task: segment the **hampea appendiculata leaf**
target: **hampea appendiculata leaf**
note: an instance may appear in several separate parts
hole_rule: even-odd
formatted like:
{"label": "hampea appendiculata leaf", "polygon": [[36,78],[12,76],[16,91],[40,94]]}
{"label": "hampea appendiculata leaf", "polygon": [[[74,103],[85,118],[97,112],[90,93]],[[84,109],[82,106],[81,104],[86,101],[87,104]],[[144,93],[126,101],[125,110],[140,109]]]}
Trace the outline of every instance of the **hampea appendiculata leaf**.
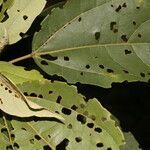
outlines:
{"label": "hampea appendiculata leaf", "polygon": [[35,18],[40,14],[44,7],[46,3],[46,0],[15,0],[11,8],[6,11],[8,18],[3,21],[3,23],[5,27],[7,30],[9,37],[9,44],[11,44],[15,43],[21,39],[22,34],[25,34],[27,30],[28,30]]}
{"label": "hampea appendiculata leaf", "polygon": [[[120,145],[124,144],[124,139],[123,135],[118,127],[116,126],[114,121],[110,118],[111,114],[107,110],[102,107],[96,99],[90,100],[86,103],[82,96],[78,94],[76,89],[72,86],[67,85],[66,83],[56,82],[51,83],[47,81],[41,83],[37,81],[34,81],[30,83],[28,82],[23,84],[19,86],[23,93],[28,97],[33,97],[36,99],[40,94],[42,98],[41,101],[41,105],[44,107],[49,108],[49,106],[54,106],[54,110],[62,115],[65,119],[65,127],[63,124],[57,125],[57,122],[54,126],[53,123],[45,124],[45,130],[40,123],[31,123],[30,125],[34,126],[36,131],[41,131],[41,125],[42,127],[42,131],[41,135],[44,136],[44,139],[50,140],[50,143],[55,146],[61,142],[66,139],[70,143],[65,147],[68,149],[105,149],[110,147],[115,150],[119,149]],[[99,132],[100,136],[98,142],[96,137],[93,141],[93,139],[89,133],[89,130],[95,137],[95,131],[102,131],[103,132]],[[82,138],[82,141],[77,142],[75,138],[76,136]],[[19,127],[15,130],[18,131],[18,137],[21,130],[17,130],[22,127],[21,123]],[[27,132],[28,136],[32,137],[35,136]],[[27,140],[24,145],[28,144],[32,145]],[[77,112],[76,119],[73,117]],[[94,144],[97,140],[97,146]],[[53,104],[48,104],[49,101]],[[104,136],[107,134],[108,138]],[[77,125],[81,122],[80,126]],[[55,134],[59,132],[59,135]],[[50,139],[46,138],[50,136]],[[79,145],[79,148],[75,147]],[[31,86],[31,84],[34,85],[35,86]],[[20,139],[19,137],[16,139]],[[16,125],[17,127],[17,122]],[[51,130],[52,127],[52,132]]]}
{"label": "hampea appendiculata leaf", "polygon": [[14,84],[7,78],[4,75],[0,74],[0,109],[6,113],[10,115],[16,116],[19,117],[30,117],[34,116],[38,117],[42,117],[53,118],[51,117],[58,119],[62,121],[65,120],[61,116],[53,112],[49,111],[46,109],[28,100]]}
{"label": "hampea appendiculata leaf", "polygon": [[148,0],[143,1],[135,0],[115,0],[111,1],[79,0],[70,0],[64,7],[63,9],[57,8],[43,21],[41,31],[35,34],[33,42],[34,59],[39,66],[47,73],[51,75],[58,74],[56,75],[63,76],[69,82],[73,83],[78,82],[97,85],[109,88],[113,82],[122,82],[126,80],[130,82],[133,81],[143,81],[145,82],[150,81],[150,55],[149,51],[150,47],[150,41],[149,39],[150,31],[149,27],[150,23],[150,1]]}

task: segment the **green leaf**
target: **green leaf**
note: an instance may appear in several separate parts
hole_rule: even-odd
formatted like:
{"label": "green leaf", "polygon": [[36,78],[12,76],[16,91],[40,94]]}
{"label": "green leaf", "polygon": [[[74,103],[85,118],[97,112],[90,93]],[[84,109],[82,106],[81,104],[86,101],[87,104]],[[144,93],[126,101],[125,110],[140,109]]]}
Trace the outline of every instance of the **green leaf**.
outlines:
{"label": "green leaf", "polygon": [[[59,113],[63,116],[65,120],[65,124],[59,124],[61,123],[43,121],[35,122],[28,122],[27,124],[23,122],[17,122],[13,121],[12,124],[15,130],[15,136],[17,141],[14,142],[18,143],[22,148],[25,145],[29,145],[28,149],[31,149],[31,146],[37,147],[41,147],[45,145],[51,146],[55,148],[58,144],[64,140],[70,140],[66,148],[69,149],[102,149],[111,148],[115,150],[119,150],[119,146],[122,145],[124,140],[123,135],[120,130],[115,124],[113,120],[112,121],[110,117],[110,113],[99,104],[96,99],[90,100],[89,102],[85,102],[82,96],[78,94],[75,88],[64,83],[57,82],[51,83],[47,81],[41,83],[37,81],[23,83],[20,87],[25,95],[28,97],[32,97],[33,101],[37,102],[39,105],[48,109],[50,108]],[[22,134],[26,136],[26,138],[31,140],[24,140],[20,137]],[[39,141],[36,140],[35,135],[41,136]],[[20,129],[22,128],[25,129],[25,130]],[[39,96],[41,99],[40,101]],[[40,144],[43,143],[43,145]]]}
{"label": "green leaf", "polygon": [[3,22],[4,26],[6,27],[7,31],[9,34],[9,44],[12,44],[20,40],[21,38],[21,34],[24,34],[28,30],[31,25],[33,21],[40,13],[43,9],[45,5],[46,1],[47,0],[15,0],[13,5],[8,11],[7,9],[8,18],[7,20]]}
{"label": "green leaf", "polygon": [[39,117],[48,117],[53,118],[51,117],[58,119],[62,121],[64,120],[61,116],[42,107],[28,100],[14,84],[7,78],[4,75],[0,74],[0,109],[6,113],[10,115],[16,116],[19,117],[30,117],[34,116]]}
{"label": "green leaf", "polygon": [[7,1],[3,1],[3,4],[0,0],[0,5],[1,9],[0,14],[0,21],[4,22],[3,21],[5,20],[3,20],[6,16],[7,18],[6,14],[5,14],[8,9],[10,9],[14,2],[14,0],[5,0]]}
{"label": "green leaf", "polygon": [[13,65],[7,62],[0,61],[0,73],[1,73],[10,79],[16,84],[23,83],[23,82],[35,80],[44,81],[43,77],[38,71],[34,70],[29,71],[25,70],[25,68]]}
{"label": "green leaf", "polygon": [[138,143],[134,137],[129,131],[128,133],[124,133],[126,144],[120,147],[120,150],[141,150],[141,148],[139,148],[139,144]]}
{"label": "green leaf", "polygon": [[33,48],[35,62],[47,73],[51,75],[56,74],[65,78],[68,82],[73,83],[80,82],[82,83],[98,85],[106,88],[111,87],[111,82],[122,82],[126,80],[130,82],[133,81],[142,81],[146,82],[149,81],[150,75],[150,55],[149,51],[150,47],[150,43],[149,36],[150,32],[149,28],[150,22],[150,1],[148,0],[141,1],[137,0],[119,0],[107,1],[85,0],[70,0],[63,9],[57,8],[43,21],[41,31],[34,35]]}

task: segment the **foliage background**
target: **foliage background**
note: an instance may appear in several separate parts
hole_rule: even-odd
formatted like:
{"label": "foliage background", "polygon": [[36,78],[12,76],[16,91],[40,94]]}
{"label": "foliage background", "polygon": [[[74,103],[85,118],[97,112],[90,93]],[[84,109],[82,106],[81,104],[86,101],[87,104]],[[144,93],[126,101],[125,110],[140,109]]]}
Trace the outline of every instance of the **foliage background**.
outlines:
{"label": "foliage background", "polygon": [[[150,99],[149,101],[150,94],[149,90],[150,88],[150,84],[148,83],[136,82],[129,83],[126,82],[122,83],[112,84],[112,88],[106,89],[96,86],[77,83],[76,85],[78,89],[78,92],[84,94],[87,100],[88,99],[96,97],[106,109],[112,113],[120,122],[123,131],[129,132],[130,131],[134,136],[142,149],[146,150],[150,149],[150,137],[149,139],[150,130],[149,125],[150,127],[150,108],[149,110],[150,103]],[[31,36],[29,36],[23,39],[15,44],[6,47],[6,49],[0,56],[0,60],[8,61],[21,56],[31,53],[31,49],[32,37],[34,32],[39,30],[41,26],[37,26],[37,22],[39,25],[43,18],[42,16],[37,18],[36,19],[27,33],[27,36],[29,32]],[[57,76],[56,75],[51,77],[47,75],[34,63],[33,59],[28,59],[15,64],[20,65],[25,67],[27,71],[34,68],[39,70],[46,78],[54,80],[65,81],[64,79]],[[48,0],[47,6],[57,3],[64,0]],[[26,65],[26,64],[30,64],[31,65]]]}

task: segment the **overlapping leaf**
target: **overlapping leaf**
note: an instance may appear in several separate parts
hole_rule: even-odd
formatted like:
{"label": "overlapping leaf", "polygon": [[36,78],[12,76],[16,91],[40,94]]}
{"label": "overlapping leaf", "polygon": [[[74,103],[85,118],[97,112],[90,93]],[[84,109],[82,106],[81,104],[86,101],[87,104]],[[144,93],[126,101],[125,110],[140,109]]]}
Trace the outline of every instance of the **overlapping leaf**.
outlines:
{"label": "overlapping leaf", "polygon": [[150,55],[149,51],[150,47],[149,37],[150,31],[149,26],[150,12],[149,14],[150,6],[150,1],[148,0],[141,1],[137,0],[129,1],[131,0],[115,0],[111,1],[89,0],[70,0],[63,9],[56,8],[43,22],[41,31],[35,35],[33,42],[34,59],[39,66],[47,73],[51,75],[57,74],[64,77],[69,82],[73,83],[78,82],[99,85],[105,87],[110,87],[112,82],[122,82],[126,80],[131,81],[149,81],[150,75],[150,67],[149,69],[150,61]]}
{"label": "overlapping leaf", "polygon": [[46,0],[15,0],[12,7],[8,10],[7,11],[7,16],[3,23],[6,28],[9,35],[9,44],[12,44],[16,42],[21,39],[21,36],[28,30],[31,25],[33,21],[40,13],[44,7],[46,2]]}

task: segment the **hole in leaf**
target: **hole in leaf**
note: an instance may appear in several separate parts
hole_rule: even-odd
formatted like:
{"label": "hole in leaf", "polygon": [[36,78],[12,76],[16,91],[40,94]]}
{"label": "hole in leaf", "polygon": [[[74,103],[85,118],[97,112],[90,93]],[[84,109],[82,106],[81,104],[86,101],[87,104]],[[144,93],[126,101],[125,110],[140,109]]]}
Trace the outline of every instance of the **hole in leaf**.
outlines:
{"label": "hole in leaf", "polygon": [[33,97],[37,97],[37,94],[35,93],[31,93],[30,96]]}
{"label": "hole in leaf", "polygon": [[109,73],[113,73],[114,71],[111,69],[107,69],[108,74]]}
{"label": "hole in leaf", "polygon": [[116,25],[116,22],[111,22],[110,25],[110,30],[113,30],[115,25]]}
{"label": "hole in leaf", "polygon": [[68,124],[67,128],[70,129],[72,129],[72,124]]}
{"label": "hole in leaf", "polygon": [[49,94],[52,94],[53,92],[54,91],[49,91]]}
{"label": "hole in leaf", "polygon": [[67,108],[63,107],[62,109],[62,113],[66,115],[70,115],[71,114],[71,110]]}
{"label": "hole in leaf", "polygon": [[21,129],[25,131],[28,131],[26,129],[22,127]]}
{"label": "hole in leaf", "polygon": [[99,142],[101,143],[97,143],[96,146],[99,147],[103,147],[104,146],[103,143]]}
{"label": "hole in leaf", "polygon": [[100,39],[100,32],[96,32],[95,35],[95,39],[98,40]]}
{"label": "hole in leaf", "polygon": [[35,139],[39,140],[37,141],[41,140],[41,137],[38,135],[33,136],[35,137]]}
{"label": "hole in leaf", "polygon": [[139,5],[138,7],[137,5],[136,9],[140,9]]}
{"label": "hole in leaf", "polygon": [[136,23],[137,22],[133,21],[133,25],[136,25]]}
{"label": "hole in leaf", "polygon": [[82,72],[79,74],[83,76],[83,72]]}
{"label": "hole in leaf", "polygon": [[145,77],[145,73],[142,72],[140,73],[141,77]]}
{"label": "hole in leaf", "polygon": [[86,69],[89,69],[90,67],[90,65],[86,65]]}
{"label": "hole in leaf", "polygon": [[101,133],[102,131],[102,129],[98,127],[93,130],[96,132]]}
{"label": "hole in leaf", "polygon": [[122,35],[121,38],[124,42],[127,42],[128,40],[126,35]]}
{"label": "hole in leaf", "polygon": [[80,114],[77,115],[77,119],[80,123],[81,121],[81,124],[85,124],[86,122],[86,117]]}
{"label": "hole in leaf", "polygon": [[68,56],[64,56],[64,60],[67,61],[69,61],[69,57]]}
{"label": "hole in leaf", "polygon": [[19,145],[16,143],[14,143],[14,147],[15,149],[19,149]]}
{"label": "hole in leaf", "polygon": [[103,65],[99,65],[100,68],[103,69],[104,69],[104,66]]}
{"label": "hole in leaf", "polygon": [[62,97],[60,96],[58,96],[56,102],[60,104]]}
{"label": "hole in leaf", "polygon": [[120,11],[122,7],[121,6],[120,4],[116,9],[115,11],[118,12]]}
{"label": "hole in leaf", "polygon": [[56,56],[52,56],[48,54],[44,55],[39,56],[44,59],[46,59],[50,61],[54,61],[58,59],[58,57]]}
{"label": "hole in leaf", "polygon": [[89,128],[93,128],[94,126],[94,124],[92,123],[87,123],[87,125]]}
{"label": "hole in leaf", "polygon": [[34,144],[34,139],[31,139],[29,140],[31,144]]}
{"label": "hole in leaf", "polygon": [[0,7],[0,13],[2,10],[3,4],[1,4]]}
{"label": "hole in leaf", "polygon": [[42,60],[41,63],[43,65],[48,65],[48,63],[46,61]]}
{"label": "hole in leaf", "polygon": [[1,22],[2,22],[2,23],[6,21],[9,17],[7,13],[7,8],[4,13],[4,17]]}
{"label": "hole in leaf", "polygon": [[82,138],[80,137],[76,137],[75,139],[77,143],[78,143],[82,141]]}
{"label": "hole in leaf", "polygon": [[20,32],[19,34],[23,39],[26,35],[26,34],[22,32]]}
{"label": "hole in leaf", "polygon": [[69,144],[69,140],[65,138],[61,143],[56,146],[56,150],[66,150],[67,145]]}
{"label": "hole in leaf", "polygon": [[126,8],[127,6],[127,4],[125,3],[123,3],[122,7]]}
{"label": "hole in leaf", "polygon": [[17,12],[20,12],[20,10],[17,10]]}
{"label": "hole in leaf", "polygon": [[6,146],[6,150],[13,150],[12,145],[8,145],[10,146]]}
{"label": "hole in leaf", "polygon": [[53,150],[48,146],[50,145],[45,145],[44,147],[43,145],[43,150]]}
{"label": "hole in leaf", "polygon": [[113,149],[109,147],[108,149],[107,147],[107,150],[111,150]]}
{"label": "hole in leaf", "polygon": [[70,108],[76,111],[76,109],[77,109],[79,108],[75,105],[74,105]]}
{"label": "hole in leaf", "polygon": [[78,21],[81,22],[82,18],[80,17],[79,16]]}
{"label": "hole in leaf", "polygon": [[28,18],[28,16],[24,15],[23,18],[25,20],[29,19]]}
{"label": "hole in leaf", "polygon": [[143,36],[140,34],[138,34],[138,37],[141,38]]}
{"label": "hole in leaf", "polygon": [[125,49],[125,54],[128,55],[126,54],[131,54],[132,52],[132,51]]}
{"label": "hole in leaf", "polygon": [[123,70],[124,73],[128,74],[129,72],[127,70]]}
{"label": "hole in leaf", "polygon": [[43,94],[42,96],[41,94],[37,97],[42,98],[43,98]]}

